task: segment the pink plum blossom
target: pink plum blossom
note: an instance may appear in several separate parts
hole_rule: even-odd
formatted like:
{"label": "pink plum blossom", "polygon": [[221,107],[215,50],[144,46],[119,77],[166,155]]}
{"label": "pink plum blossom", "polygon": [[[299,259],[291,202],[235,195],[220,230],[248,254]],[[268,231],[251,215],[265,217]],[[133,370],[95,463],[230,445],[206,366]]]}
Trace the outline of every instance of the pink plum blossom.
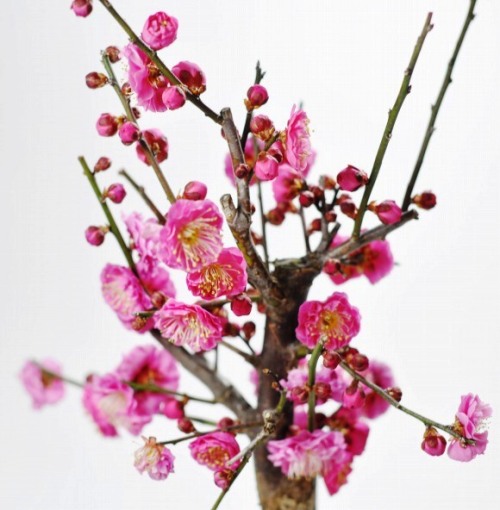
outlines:
{"label": "pink plum blossom", "polygon": [[237,461],[228,466],[226,463],[240,452],[240,448],[233,434],[226,432],[216,432],[208,434],[202,435],[191,442],[189,446],[192,456],[199,464],[204,465],[213,471],[220,471],[226,469],[236,469],[239,465],[241,461]]}
{"label": "pink plum blossom", "polygon": [[302,110],[298,109],[294,106],[292,110],[291,115],[286,128],[284,144],[285,148],[285,156],[289,165],[303,176],[308,164],[308,160],[312,153],[308,126],[309,120],[306,113]]}
{"label": "pink plum blossom", "polygon": [[330,495],[337,493],[342,486],[347,483],[347,477],[352,470],[351,466],[352,460],[352,455],[346,454],[345,458],[338,462],[335,462],[330,465],[328,470],[324,474],[324,480],[327,490]]}
{"label": "pink plum blossom", "polygon": [[484,453],[486,449],[488,441],[488,432],[485,428],[488,420],[492,415],[492,409],[490,405],[481,401],[477,395],[470,393],[461,397],[461,401],[456,416],[456,420],[453,428],[465,438],[474,441],[474,444],[469,444],[456,438],[452,439],[447,452],[450,458],[458,461],[467,462],[474,459],[476,456]]}
{"label": "pink plum blossom", "polygon": [[136,265],[140,278],[144,288],[153,300],[153,293],[160,293],[165,297],[173,298],[176,294],[175,287],[168,271],[163,266],[159,265],[155,259],[147,258],[143,258]]}
{"label": "pink plum blossom", "polygon": [[400,207],[396,204],[394,200],[386,200],[382,202],[373,206],[370,206],[370,210],[373,210],[378,217],[382,223],[389,225],[397,222],[401,219],[402,211]]}
{"label": "pink plum blossom", "polygon": [[341,190],[352,192],[355,191],[366,184],[368,181],[368,175],[364,171],[357,168],[349,164],[346,168],[339,172],[337,176],[337,181],[339,186]]}
{"label": "pink plum blossom", "polygon": [[141,214],[136,212],[133,212],[128,215],[123,215],[122,217],[128,231],[132,240],[132,247],[137,250],[141,258],[149,257],[153,259],[158,259],[158,253],[160,231],[162,227],[155,218],[151,218],[144,220]]}
{"label": "pink plum blossom", "polygon": [[341,433],[334,431],[328,431],[316,430],[312,432],[303,429],[297,435],[283,439],[269,441],[267,445],[270,462],[276,467],[280,468],[283,474],[289,478],[298,478],[302,477],[313,478],[319,475],[324,475],[330,471],[334,464],[342,464],[348,457],[345,442]]}
{"label": "pink plum blossom", "polygon": [[189,200],[202,200],[206,198],[207,192],[207,186],[203,183],[199,181],[191,181],[186,184],[181,198]]}
{"label": "pink plum blossom", "polygon": [[365,448],[369,433],[369,428],[367,424],[360,420],[357,412],[343,407],[336,411],[331,417],[327,419],[327,423],[333,430],[337,430],[343,433],[346,444],[346,450],[353,455],[361,455]]}
{"label": "pink plum blossom", "polygon": [[[155,346],[147,345],[149,346],[137,346],[125,356],[114,373],[124,381],[136,383],[142,385],[152,384],[168,390],[177,390],[179,381],[179,374],[175,360],[166,350]],[[161,393],[136,389],[135,396],[137,403],[137,411],[141,414],[147,414],[151,415],[162,411],[165,405],[174,398],[172,395]]]}
{"label": "pink plum blossom", "polygon": [[216,205],[208,199],[196,201],[179,199],[170,208],[166,222],[160,233],[160,259],[170,267],[183,270],[188,272],[200,269],[205,265],[215,261],[222,250],[222,240],[220,232],[223,222],[223,218]]}
{"label": "pink plum blossom", "polygon": [[[167,139],[159,129],[149,129],[142,132],[142,136],[151,150],[157,162],[160,163],[168,158],[168,153],[169,147]],[[146,153],[140,143],[136,143],[136,152],[139,159],[148,166],[152,166]]]}
{"label": "pink plum blossom", "polygon": [[140,131],[138,127],[135,123],[129,122],[127,121],[121,125],[118,132],[121,142],[125,145],[130,145],[138,140],[140,136]]}
{"label": "pink plum blossom", "polygon": [[[371,382],[384,389],[392,387],[396,384],[391,370],[389,366],[381,362],[370,359],[369,369],[359,373]],[[364,405],[359,410],[361,415],[371,419],[376,418],[388,410],[390,404],[384,399],[372,390],[366,386],[361,384],[365,397]]]}
{"label": "pink plum blossom", "polygon": [[164,12],[158,12],[148,17],[141,33],[141,37],[145,43],[155,50],[159,50],[168,46],[174,42],[177,36],[178,24],[178,20],[174,17],[169,15]]}
{"label": "pink plum blossom", "polygon": [[319,341],[324,342],[324,347],[329,350],[335,350],[349,343],[351,339],[359,333],[360,327],[360,315],[358,309],[350,305],[346,294],[336,292],[324,302],[316,301],[306,301],[299,307],[298,324],[296,331],[297,339],[310,348],[314,348]]}
{"label": "pink plum blossom", "polygon": [[255,175],[262,181],[266,181],[273,180],[278,174],[279,164],[277,160],[273,157],[264,152],[261,152],[258,157],[254,167]]}
{"label": "pink plum blossom", "polygon": [[174,344],[178,346],[188,346],[195,352],[206,351],[214,348],[221,339],[223,329],[222,320],[218,317],[210,313],[198,305],[188,305],[170,298],[165,304],[154,316],[155,322],[155,327],[160,330],[162,337],[167,339]]}
{"label": "pink plum blossom", "polygon": [[224,295],[231,296],[242,293],[245,289],[247,284],[246,263],[242,253],[236,248],[225,248],[220,253],[216,261],[212,263],[205,265],[200,269],[191,272],[187,274],[186,281],[188,288],[194,295],[206,300],[214,299]]}
{"label": "pink plum blossom", "polygon": [[423,451],[432,456],[439,456],[443,455],[446,449],[446,440],[443,436],[439,434],[435,428],[429,426],[424,434],[424,438],[421,444],[421,447]]}
{"label": "pink plum blossom", "polygon": [[118,130],[118,122],[115,116],[108,113],[102,113],[98,119],[96,124],[96,128],[99,135],[104,137],[108,137],[112,136],[116,134]]}
{"label": "pink plum blossom", "polygon": [[64,397],[65,390],[63,381],[56,376],[47,373],[44,369],[57,375],[61,375],[62,371],[61,365],[56,361],[49,359],[45,359],[39,364],[30,361],[26,362],[21,371],[19,376],[24,387],[31,397],[33,406],[36,410],[46,405],[55,404]]}
{"label": "pink plum blossom", "polygon": [[134,390],[124,382],[115,373],[110,373],[103,376],[92,376],[86,383],[83,390],[83,405],[99,428],[102,434],[106,436],[114,436],[118,435],[117,428],[123,428],[132,434],[136,435],[140,433],[144,425],[151,421],[151,414],[139,414],[137,407],[137,402],[134,396]]}
{"label": "pink plum blossom", "polygon": [[186,100],[186,96],[184,91],[180,87],[176,86],[171,86],[164,90],[162,97],[163,102],[168,110],[175,110],[181,108],[185,104]]}
{"label": "pink plum blossom", "polygon": [[167,478],[170,473],[174,472],[174,465],[173,463],[175,458],[167,447],[156,442],[156,438],[150,437],[147,439],[143,437],[144,442],[145,444],[134,453],[135,459],[134,465],[141,474],[145,472],[154,480],[163,480]]}
{"label": "pink plum blossom", "polygon": [[182,83],[186,86],[192,94],[199,95],[206,90],[206,79],[205,75],[199,66],[189,61],[180,62],[172,68],[172,72],[179,80]]}
{"label": "pink plum blossom", "polygon": [[299,195],[300,191],[303,189],[305,184],[301,175],[288,164],[281,164],[279,167],[278,175],[272,184],[273,193],[276,201],[279,203],[284,203],[289,202]]}

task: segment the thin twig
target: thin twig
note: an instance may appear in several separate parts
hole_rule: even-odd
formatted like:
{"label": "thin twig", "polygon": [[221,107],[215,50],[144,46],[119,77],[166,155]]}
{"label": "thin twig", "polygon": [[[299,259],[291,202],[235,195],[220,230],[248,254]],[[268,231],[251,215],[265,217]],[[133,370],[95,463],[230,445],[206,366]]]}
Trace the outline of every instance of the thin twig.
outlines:
{"label": "thin twig", "polygon": [[218,343],[221,345],[235,353],[241,357],[246,361],[253,366],[257,366],[257,360],[255,356],[247,353],[234,346],[230,343],[223,340]]}
{"label": "thin twig", "polygon": [[402,210],[407,211],[411,203],[411,196],[424,160],[430,140],[435,130],[435,123],[441,106],[448,87],[452,82],[452,72],[466,34],[470,24],[475,17],[474,8],[477,0],[470,0],[470,6],[462,29],[451,58],[448,64],[446,73],[443,81],[435,104],[431,106],[431,113],[425,134],[418,156],[411,178],[408,184],[402,205]]}
{"label": "thin twig", "polygon": [[410,91],[410,80],[426,37],[432,27],[431,21],[432,17],[432,13],[428,13],[423,29],[418,39],[408,66],[404,74],[404,77],[396,100],[389,114],[387,122],[373,165],[369,180],[365,189],[356,218],[352,236],[356,239],[360,235],[363,218],[373,189],[385,155],[386,150],[389,144],[394,126],[405,99]]}
{"label": "thin twig", "polygon": [[170,395],[174,395],[180,397],[185,400],[189,400],[209,404],[216,404],[220,402],[216,399],[209,399],[198,397],[185,393],[172,390],[150,383],[139,383],[126,381],[122,381],[136,391],[145,391],[155,393],[165,394]]}
{"label": "thin twig", "polygon": [[311,250],[309,236],[307,230],[307,228],[305,218],[304,208],[300,205],[299,212],[299,217],[300,217],[303,234],[306,250],[307,254],[311,253]]}
{"label": "thin twig", "polygon": [[259,212],[261,220],[262,238],[262,244],[264,252],[264,262],[268,270],[269,268],[269,256],[267,238],[267,234],[266,230],[267,220],[264,213],[264,209],[262,191],[262,187],[260,179],[257,184],[258,198],[259,208]]}

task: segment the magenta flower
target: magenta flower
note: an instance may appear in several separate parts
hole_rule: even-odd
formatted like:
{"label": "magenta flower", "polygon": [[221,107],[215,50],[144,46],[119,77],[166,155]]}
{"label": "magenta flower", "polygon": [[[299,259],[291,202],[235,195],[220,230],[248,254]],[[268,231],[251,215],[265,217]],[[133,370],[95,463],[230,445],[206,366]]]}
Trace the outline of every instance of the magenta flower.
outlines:
{"label": "magenta flower", "polygon": [[186,100],[186,96],[184,91],[179,87],[175,86],[171,86],[164,90],[162,97],[163,102],[168,110],[175,110],[181,108],[185,104]]}
{"label": "magenta flower", "polygon": [[488,441],[488,431],[484,430],[486,426],[486,421],[492,416],[492,409],[490,405],[481,401],[477,395],[470,393],[461,397],[461,401],[456,416],[456,420],[453,428],[465,438],[472,440],[476,444],[468,444],[455,438],[452,439],[448,448],[448,456],[454,460],[465,462],[472,460],[478,455],[483,454],[486,449]]}
{"label": "magenta flower", "polygon": [[92,0],[73,0],[71,7],[76,16],[83,17],[87,17],[91,13],[93,9]]}
{"label": "magenta flower", "polygon": [[324,474],[324,481],[327,489],[330,495],[337,493],[342,486],[347,483],[347,477],[352,470],[351,466],[352,460],[352,456],[348,454],[342,461],[333,463],[329,466],[329,468]]}
{"label": "magenta flower", "polygon": [[106,233],[109,231],[108,227],[89,226],[85,231],[85,236],[88,243],[94,246],[99,246],[104,243]]}
{"label": "magenta flower", "polygon": [[148,298],[151,303],[154,297],[154,293],[161,293],[164,298],[174,298],[176,295],[175,287],[168,271],[154,259],[147,257],[142,259],[136,266],[143,286],[149,295]]}
{"label": "magenta flower", "polygon": [[160,232],[160,258],[170,267],[183,270],[188,272],[200,269],[205,265],[215,261],[222,249],[222,241],[220,230],[222,228],[223,218],[216,205],[208,199],[196,201],[179,199],[170,208],[165,225]]}
{"label": "magenta flower", "polygon": [[443,436],[439,434],[435,428],[429,426],[426,430],[424,434],[424,438],[421,444],[421,447],[423,451],[432,456],[439,456],[443,455],[446,449],[446,440]]}
{"label": "magenta flower", "polygon": [[[168,390],[177,390],[179,382],[179,374],[175,360],[166,350],[149,345],[136,347],[125,356],[115,372],[118,377],[124,381],[142,384],[152,384]],[[162,412],[166,404],[175,398],[171,395],[148,391],[136,390],[134,398],[137,402],[137,412],[141,414],[150,415]]]}
{"label": "magenta flower", "polygon": [[156,66],[146,54],[134,44],[131,43],[123,48],[122,53],[128,60],[129,69],[128,74],[128,80],[133,91],[136,93],[138,104],[148,110],[156,112],[161,112],[167,110],[162,100],[162,95],[164,91],[170,84],[169,80],[164,76],[160,72]]}
{"label": "magenta flower", "polygon": [[137,409],[137,402],[134,396],[134,390],[120,379],[116,374],[112,373],[103,376],[92,376],[85,385],[83,391],[83,405],[99,428],[102,434],[106,436],[114,436],[118,435],[117,428],[124,428],[132,434],[136,435],[140,433],[144,425],[151,421],[151,415],[147,414],[140,414]]}
{"label": "magenta flower", "polygon": [[46,405],[55,404],[64,397],[65,390],[63,381],[55,376],[51,375],[44,371],[42,367],[55,374],[60,375],[62,371],[60,364],[53,360],[49,359],[45,359],[40,365],[30,361],[26,362],[21,371],[19,376],[24,387],[31,397],[33,406],[36,410]]}
{"label": "magenta flower", "polygon": [[135,459],[134,465],[141,474],[146,471],[152,480],[163,480],[167,478],[170,473],[174,472],[174,467],[173,463],[175,458],[168,448],[156,442],[156,438],[150,437],[147,439],[143,437],[145,444],[134,453]]}
{"label": "magenta flower", "polygon": [[347,167],[338,173],[337,177],[337,181],[339,186],[341,190],[352,192],[355,191],[366,184],[368,181],[368,175],[364,171],[357,168],[349,164]]}
{"label": "magenta flower", "polygon": [[[157,129],[151,129],[142,131],[142,136],[150,148],[157,162],[160,163],[168,158],[168,153],[169,147],[167,138],[163,135],[161,131]],[[152,166],[140,143],[136,143],[136,152],[139,159],[148,166]]]}
{"label": "magenta flower", "polygon": [[[395,386],[395,381],[391,370],[389,366],[381,362],[370,359],[369,368],[361,373],[365,378],[383,389],[389,388]],[[371,419],[376,418],[388,410],[390,404],[384,399],[369,388],[361,384],[365,397],[364,405],[359,410],[361,415]]]}
{"label": "magenta flower", "polygon": [[382,223],[389,225],[397,222],[401,219],[402,211],[400,207],[392,200],[386,200],[374,206],[370,206],[370,210],[374,211]]}
{"label": "magenta flower", "polygon": [[278,175],[279,163],[275,158],[264,152],[261,152],[258,157],[254,169],[255,175],[262,181],[267,181],[272,180]]}
{"label": "magenta flower", "polygon": [[96,124],[96,128],[99,135],[104,137],[108,137],[112,136],[116,134],[118,130],[118,122],[116,118],[112,115],[108,113],[102,113],[98,119]]}
{"label": "magenta flower", "polygon": [[223,295],[232,296],[242,293],[246,288],[247,283],[246,264],[244,257],[237,248],[225,248],[220,253],[216,261],[212,263],[205,265],[201,269],[193,271],[187,274],[186,281],[189,290],[195,295],[207,300],[214,299]]}
{"label": "magenta flower", "polygon": [[167,339],[174,344],[178,346],[188,346],[195,352],[206,351],[214,348],[221,339],[223,330],[222,320],[201,307],[197,305],[188,305],[170,298],[166,303],[154,316],[155,324],[155,328],[159,329],[162,337]]}
{"label": "magenta flower", "polygon": [[278,175],[272,184],[273,193],[277,203],[285,203],[289,202],[299,195],[300,191],[304,188],[304,181],[301,175],[290,166],[287,164],[281,164],[279,167]]}
{"label": "magenta flower", "polygon": [[346,444],[346,450],[353,455],[361,455],[364,451],[369,433],[369,426],[359,419],[358,412],[348,409],[342,407],[337,411],[328,419],[327,423],[333,430],[337,430],[343,433]]}
{"label": "magenta flower", "polygon": [[123,185],[119,183],[114,183],[104,190],[102,195],[104,199],[108,198],[110,200],[114,203],[118,204],[122,202],[126,195],[126,191]]}
{"label": "magenta flower", "polygon": [[180,82],[186,86],[192,94],[199,95],[206,90],[206,79],[205,75],[199,66],[189,61],[180,62],[172,68],[172,73],[178,78]]}
{"label": "magenta flower", "polygon": [[240,452],[240,448],[233,434],[226,432],[215,432],[203,435],[195,439],[189,446],[192,456],[199,464],[207,466],[211,471],[221,471],[225,469],[235,469],[239,466],[240,462],[238,461],[226,467],[226,463]]}
{"label": "magenta flower", "polygon": [[[111,264],[107,264],[101,274],[101,287],[104,298],[106,302],[115,312],[124,325],[129,329],[135,329],[136,318],[135,313],[146,310],[150,307],[150,300],[138,279],[129,268],[124,267]],[[153,324],[153,320],[149,319],[139,327],[139,332],[145,332],[152,328]]]}
{"label": "magenta flower", "polygon": [[335,350],[349,343],[351,339],[359,333],[360,327],[360,315],[358,309],[350,305],[346,294],[336,292],[324,302],[314,301],[307,301],[300,306],[298,317],[298,325],[296,329],[296,333],[297,339],[310,348],[314,348],[320,341],[324,343],[324,347],[329,350]]}
{"label": "magenta flower", "polygon": [[202,200],[206,198],[207,192],[207,186],[203,183],[199,181],[191,181],[186,184],[182,196],[182,198],[189,200]]}
{"label": "magenta flower", "polygon": [[140,139],[140,131],[138,127],[135,123],[129,122],[127,121],[122,124],[119,129],[118,134],[122,143],[125,145],[130,145]]}
{"label": "magenta flower", "polygon": [[269,96],[266,88],[259,84],[254,84],[248,89],[247,93],[247,97],[244,102],[248,111],[252,111],[267,103]]}
{"label": "magenta flower", "polygon": [[348,457],[345,442],[341,433],[335,431],[326,432],[318,429],[313,432],[302,430],[298,435],[279,440],[270,440],[267,445],[269,454],[268,458],[274,466],[280,468],[283,474],[289,478],[298,478],[303,477],[312,478],[329,472],[335,464],[342,464]]}
{"label": "magenta flower", "polygon": [[298,111],[294,105],[285,133],[285,156],[289,165],[303,176],[307,168],[312,151],[310,141],[309,129],[308,128],[309,120],[306,113],[300,109]]}
{"label": "magenta flower", "polygon": [[148,17],[141,34],[141,37],[145,43],[155,50],[159,50],[168,46],[176,40],[178,27],[178,20],[174,17],[169,15],[164,12],[158,12]]}

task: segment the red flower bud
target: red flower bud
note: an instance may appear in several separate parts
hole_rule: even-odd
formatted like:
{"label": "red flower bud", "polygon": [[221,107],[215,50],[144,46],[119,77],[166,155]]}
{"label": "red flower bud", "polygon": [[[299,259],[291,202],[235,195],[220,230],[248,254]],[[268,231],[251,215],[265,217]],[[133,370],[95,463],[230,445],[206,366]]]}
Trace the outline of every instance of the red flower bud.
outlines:
{"label": "red flower bud", "polygon": [[231,309],[234,314],[238,316],[244,316],[250,314],[252,307],[252,302],[249,296],[243,293],[232,298],[231,303]]}
{"label": "red flower bud", "polygon": [[120,49],[115,46],[108,46],[104,51],[104,52],[110,61],[111,63],[115,63],[119,61],[121,57],[120,54]]}
{"label": "red flower bud", "polygon": [[246,164],[240,164],[235,168],[234,172],[236,177],[240,179],[246,178],[249,174],[250,173],[250,169],[248,165]]}
{"label": "red flower bud", "polygon": [[302,207],[306,208],[310,206],[314,203],[314,193],[308,190],[306,190],[299,194],[299,203],[300,203]]}
{"label": "red flower bud", "polygon": [[335,352],[331,351],[323,351],[322,355],[323,357],[323,364],[326,368],[333,369],[337,368],[341,360],[340,356]]}
{"label": "red flower bud", "polygon": [[109,158],[105,157],[100,157],[94,166],[94,173],[95,173],[109,169],[111,165],[111,161]]}
{"label": "red flower bud", "polygon": [[268,101],[269,97],[267,91],[265,87],[259,84],[255,84],[250,87],[247,92],[247,97],[244,101],[246,107],[249,112],[263,105]]}
{"label": "red flower bud", "polygon": [[178,420],[177,424],[180,431],[185,433],[188,434],[194,432],[196,430],[192,421],[184,417],[183,417]]}
{"label": "red flower bud", "polygon": [[349,165],[337,175],[337,181],[340,189],[351,192],[355,191],[366,184],[368,181],[368,175],[363,171],[351,165]]}
{"label": "red flower bud", "polygon": [[285,213],[279,208],[275,208],[271,210],[266,214],[267,221],[273,225],[274,225],[278,226],[282,224],[285,218]]}
{"label": "red flower bud", "polygon": [[96,124],[96,128],[100,136],[109,137],[115,135],[118,130],[118,121],[116,117],[108,113],[104,113],[100,115],[100,116]]}
{"label": "red flower bud", "polygon": [[398,402],[400,402],[402,398],[402,390],[398,387],[390,387],[385,390],[392,398]]}
{"label": "red flower bud", "polygon": [[250,130],[252,134],[261,140],[265,142],[271,138],[275,131],[274,125],[272,121],[268,117],[264,115],[258,115],[253,118],[250,123]]}
{"label": "red flower bud", "polygon": [[91,89],[95,89],[100,88],[104,86],[109,82],[107,76],[102,73],[96,72],[91,72],[86,75],[85,79],[87,87]]}
{"label": "red flower bud", "polygon": [[330,385],[324,382],[318,382],[314,385],[313,389],[315,394],[318,399],[324,400],[328,400],[331,396],[331,389]]}
{"label": "red flower bud", "polygon": [[191,181],[186,184],[182,196],[182,198],[190,200],[202,200],[206,198],[207,192],[207,187],[204,183],[197,181]]}
{"label": "red flower bud", "polygon": [[241,329],[241,331],[244,337],[247,341],[251,339],[254,335],[256,331],[256,326],[254,322],[250,321],[244,323]]}
{"label": "red flower bud", "polygon": [[425,210],[429,210],[436,206],[437,200],[435,194],[429,191],[426,191],[422,193],[413,197],[412,202],[420,208]]}
{"label": "red flower bud", "polygon": [[108,227],[89,226],[85,231],[85,236],[88,243],[94,246],[100,246],[104,242],[106,233],[109,231]]}

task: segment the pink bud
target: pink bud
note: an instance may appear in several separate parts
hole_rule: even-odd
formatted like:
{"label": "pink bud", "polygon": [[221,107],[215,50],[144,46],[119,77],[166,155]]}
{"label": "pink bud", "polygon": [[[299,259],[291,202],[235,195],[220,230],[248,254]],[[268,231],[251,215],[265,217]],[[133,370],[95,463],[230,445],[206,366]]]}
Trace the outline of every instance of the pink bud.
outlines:
{"label": "pink bud", "polygon": [[125,145],[130,145],[140,139],[140,131],[138,127],[135,123],[130,122],[126,121],[128,122],[123,123],[119,129],[118,133],[121,141]]}
{"label": "pink bud", "polygon": [[429,210],[436,206],[437,200],[435,194],[429,191],[426,191],[421,194],[417,195],[412,198],[412,202],[420,208],[425,210]]}
{"label": "pink bud", "polygon": [[192,94],[199,95],[206,90],[206,79],[204,73],[196,64],[186,61],[182,61],[172,68],[173,74],[185,85],[186,85]]}
{"label": "pink bud", "polygon": [[217,424],[217,428],[222,429],[220,430],[228,431],[227,429],[235,426],[236,422],[232,419],[228,417],[223,417],[225,418],[220,419]]}
{"label": "pink bud", "polygon": [[304,190],[299,196],[299,202],[301,206],[306,208],[311,206],[314,202],[315,197],[314,196],[313,192],[308,190]]}
{"label": "pink bud", "polygon": [[115,183],[110,185],[107,189],[104,190],[103,195],[103,199],[108,198],[114,203],[118,204],[122,202],[126,195],[126,191],[122,184],[118,183]]}
{"label": "pink bud", "polygon": [[369,365],[369,359],[364,355],[360,353],[356,353],[351,357],[350,358],[348,362],[351,367],[355,370],[359,372],[362,372],[368,369]]}
{"label": "pink bud", "polygon": [[163,413],[167,418],[172,419],[179,419],[184,417],[184,404],[178,400],[172,399],[166,403],[163,409]]}
{"label": "pink bud", "polygon": [[246,164],[240,164],[235,168],[234,172],[236,177],[240,179],[242,179],[248,176],[250,172],[250,167]]}
{"label": "pink bud", "polygon": [[96,72],[91,72],[86,75],[85,79],[87,87],[91,89],[95,89],[100,88],[104,86],[109,82],[107,76],[102,73]]}
{"label": "pink bud", "polygon": [[274,133],[275,130],[273,122],[267,116],[263,115],[258,115],[253,117],[250,123],[250,129],[251,133],[262,141],[266,141],[270,139]]}
{"label": "pink bud", "polygon": [[247,92],[247,98],[244,102],[248,111],[251,111],[263,105],[268,101],[269,97],[266,88],[259,84],[255,84],[250,87]]}
{"label": "pink bud", "polygon": [[372,204],[367,208],[376,213],[381,222],[387,225],[393,224],[397,222],[401,219],[402,212],[400,207],[392,200],[386,200],[376,205]]}
{"label": "pink bud", "polygon": [[264,152],[261,152],[258,157],[257,161],[254,168],[255,174],[261,181],[268,181],[274,179],[278,175],[279,165],[277,160],[273,157]]}
{"label": "pink bud", "polygon": [[346,168],[339,172],[337,176],[337,181],[340,189],[351,192],[355,191],[366,184],[368,181],[368,175],[363,171],[349,164]]}
{"label": "pink bud", "polygon": [[183,417],[179,419],[177,423],[179,430],[187,434],[190,433],[194,432],[196,430],[192,421],[184,417]]}
{"label": "pink bud", "polygon": [[333,369],[337,368],[341,360],[340,356],[335,352],[333,351],[323,351],[322,356],[323,354],[323,364],[326,368]]}
{"label": "pink bud", "polygon": [[119,61],[121,57],[119,48],[115,46],[108,46],[105,50],[104,52],[110,61],[111,63],[115,63]]}
{"label": "pink bud", "polygon": [[219,470],[214,473],[214,482],[216,486],[223,490],[227,490],[234,476],[234,471],[227,468]]}
{"label": "pink bud", "polygon": [[100,136],[109,137],[115,135],[118,130],[118,123],[117,118],[112,115],[108,113],[104,113],[100,115],[100,116],[96,124],[97,131]]}
{"label": "pink bud", "polygon": [[293,397],[293,401],[297,403],[298,404],[303,404],[307,402],[309,397],[309,392],[310,394],[309,388],[305,385],[301,385],[303,386],[296,386],[291,389],[291,393]]}
{"label": "pink bud", "polygon": [[170,16],[164,12],[158,12],[148,17],[147,19],[142,32],[141,37],[145,43],[155,50],[159,50],[168,46],[174,42],[177,36],[178,20],[174,17]]}
{"label": "pink bud", "polygon": [[429,426],[424,434],[424,438],[421,444],[421,447],[423,451],[432,456],[441,456],[445,452],[446,446],[446,440],[443,436],[439,434],[435,428]]}
{"label": "pink bud", "polygon": [[204,200],[207,194],[207,187],[204,183],[197,181],[190,181],[185,187],[182,196],[182,198],[190,200]]}
{"label": "pink bud", "polygon": [[357,380],[354,380],[344,391],[342,400],[343,406],[349,409],[355,409],[359,408],[363,406],[365,401],[365,393],[359,385]]}
{"label": "pink bud", "polygon": [[76,16],[83,17],[87,17],[92,11],[93,7],[92,0],[73,0],[71,7]]}
{"label": "pink bud", "polygon": [[340,207],[341,212],[351,219],[355,219],[357,215],[358,210],[356,206],[349,195],[342,194],[337,201]]}
{"label": "pink bud", "polygon": [[313,389],[315,394],[318,399],[327,401],[331,396],[332,393],[330,384],[323,382],[318,382],[314,385]]}
{"label": "pink bud", "polygon": [[166,107],[170,110],[175,110],[182,107],[186,101],[186,96],[184,92],[180,87],[176,86],[171,86],[166,88],[162,95],[162,100]]}
{"label": "pink bud", "polygon": [[94,246],[99,246],[105,241],[105,236],[109,229],[107,227],[89,226],[85,231],[85,236],[88,243]]}
{"label": "pink bud", "polygon": [[105,157],[100,157],[94,166],[94,170],[95,174],[97,172],[104,171],[110,168],[111,164],[111,160],[109,158]]}
{"label": "pink bud", "polygon": [[285,214],[280,208],[276,207],[268,212],[266,215],[266,218],[269,223],[273,225],[278,226],[282,224],[285,218]]}
{"label": "pink bud", "polygon": [[231,303],[231,310],[235,315],[240,316],[244,316],[250,314],[252,307],[252,302],[249,296],[243,293],[232,298]]}

